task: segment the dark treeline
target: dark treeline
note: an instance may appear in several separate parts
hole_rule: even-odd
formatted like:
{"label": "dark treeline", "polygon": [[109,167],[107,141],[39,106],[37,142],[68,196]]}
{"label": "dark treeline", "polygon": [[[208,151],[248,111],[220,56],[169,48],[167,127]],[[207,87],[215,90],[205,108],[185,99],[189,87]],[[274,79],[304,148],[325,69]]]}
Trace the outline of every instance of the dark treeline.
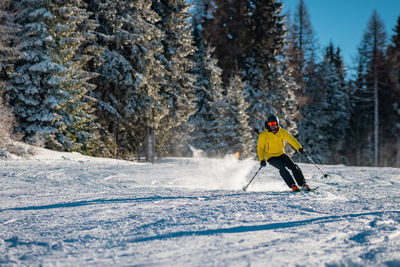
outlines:
{"label": "dark treeline", "polygon": [[263,129],[265,118],[272,112],[281,119],[281,124],[295,135],[318,163],[381,166],[400,166],[400,17],[389,39],[378,13],[374,12],[365,28],[363,37],[359,44],[354,78],[347,74],[339,47],[332,43],[320,48],[311,24],[307,8],[302,0],[292,14],[282,14],[283,3],[276,0],[192,0],[189,5],[186,0],[3,0],[0,5],[0,78],[2,94],[0,121],[5,132],[14,132],[25,142],[61,151],[76,151],[90,155],[131,159],[143,157],[152,162],[155,157],[190,155],[190,147],[203,150],[208,156],[221,156],[238,151],[242,157],[255,156],[256,133],[254,129]]}

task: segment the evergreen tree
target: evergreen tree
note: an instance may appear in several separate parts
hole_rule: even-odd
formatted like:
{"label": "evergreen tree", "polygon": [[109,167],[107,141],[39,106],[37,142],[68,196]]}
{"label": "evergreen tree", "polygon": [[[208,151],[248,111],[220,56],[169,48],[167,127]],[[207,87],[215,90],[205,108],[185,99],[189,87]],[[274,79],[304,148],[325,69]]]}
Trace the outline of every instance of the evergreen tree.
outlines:
{"label": "evergreen tree", "polygon": [[390,63],[392,64],[393,68],[392,77],[397,86],[399,86],[400,82],[400,17],[399,15],[397,22],[397,24],[393,30],[394,30],[394,35],[392,36],[390,45],[389,45],[387,50],[387,54],[389,57]]}
{"label": "evergreen tree", "polygon": [[195,50],[193,45],[192,26],[189,21],[188,5],[185,0],[153,0],[153,9],[156,11],[160,18],[156,25],[163,32],[165,36],[162,41],[163,50],[159,57],[166,70],[165,74],[162,78],[160,93],[162,97],[162,104],[167,110],[167,114],[161,120],[162,127],[155,128],[156,137],[157,151],[158,155],[177,153],[183,153],[184,144],[189,140],[189,134],[191,130],[188,119],[195,111],[195,97],[193,84],[195,83],[195,78],[190,72],[194,65],[194,63],[191,58]]}
{"label": "evergreen tree", "polygon": [[5,82],[8,80],[8,74],[13,71],[13,61],[17,58],[18,54],[18,47],[15,45],[19,43],[18,42],[16,34],[18,31],[18,25],[15,24],[14,19],[15,21],[16,10],[12,10],[11,0],[4,0],[0,2],[0,34],[2,37],[0,40],[0,86],[3,87]]}
{"label": "evergreen tree", "polygon": [[[246,70],[242,70],[241,76],[246,79],[244,92],[246,99],[249,104],[249,107],[247,111],[249,115],[249,124],[251,128],[256,129],[264,129],[264,122],[268,114],[277,113],[277,111],[272,105],[269,93],[268,88],[265,83],[264,75],[256,64],[256,62],[251,57],[246,61],[248,62]],[[254,139],[257,140],[257,136],[254,136]]]}
{"label": "evergreen tree", "polygon": [[394,97],[394,101],[393,105],[394,113],[395,127],[391,130],[395,131],[394,135],[397,140],[397,144],[396,148],[397,152],[396,158],[396,162],[394,166],[400,167],[400,16],[397,21],[397,24],[394,29],[394,34],[391,39],[391,44],[388,46],[387,53],[390,65],[391,66],[390,71],[391,84]]}
{"label": "evergreen tree", "polygon": [[273,100],[272,101],[272,105],[276,110],[275,114],[279,115],[280,121],[285,128],[293,134],[297,136],[299,134],[298,127],[299,114],[300,108],[297,101],[295,93],[298,87],[294,80],[290,75],[291,69],[285,65],[280,62],[275,68],[275,72],[274,79],[275,83],[271,92],[269,99]]}
{"label": "evergreen tree", "polygon": [[[362,123],[369,123],[362,130],[359,135],[361,139],[362,150],[356,152],[363,156],[360,163],[366,165],[378,165],[379,153],[379,145],[381,142],[380,133],[383,129],[379,121],[382,119],[382,108],[388,106],[392,106],[388,103],[384,103],[389,99],[381,97],[387,93],[388,78],[387,65],[385,54],[386,46],[386,35],[383,24],[376,11],[374,11],[370,19],[362,40],[358,49],[359,61],[359,71],[358,75],[359,85],[352,94],[356,97],[357,105],[353,105],[354,110],[353,114],[363,114]],[[386,117],[385,121],[390,121]],[[387,122],[384,124],[388,126]]]}
{"label": "evergreen tree", "polygon": [[19,34],[20,39],[25,41],[20,46],[24,56],[16,61],[16,68],[8,85],[6,94],[9,98],[19,124],[17,129],[27,142],[45,142],[47,147],[62,150],[90,153],[96,147],[92,141],[96,138],[92,112],[93,100],[88,97],[88,92],[94,87],[88,83],[91,74],[82,70],[87,61],[87,56],[78,53],[79,47],[91,29],[83,27],[82,22],[88,18],[82,2],[76,2],[60,1],[55,4],[48,1],[29,1],[21,0],[13,3],[19,11],[16,21],[22,25]]}
{"label": "evergreen tree", "polygon": [[222,70],[223,70],[222,77],[224,85],[227,85],[231,76],[243,68],[245,64],[245,60],[248,56],[249,44],[249,34],[254,28],[247,23],[249,18],[248,1],[237,1],[215,0],[213,5],[205,5],[208,9],[203,25],[204,29],[204,38],[211,47],[215,47],[214,56],[218,59],[218,63]]}
{"label": "evergreen tree", "polygon": [[249,28],[254,30],[249,32],[247,41],[248,53],[245,60],[246,64],[242,70],[243,79],[246,83],[246,93],[250,108],[247,113],[250,115],[250,126],[255,129],[260,123],[260,118],[262,124],[268,114],[274,113],[280,117],[282,124],[290,131],[296,134],[296,125],[295,121],[298,116],[298,110],[294,93],[298,86],[294,81],[291,75],[292,71],[289,66],[285,63],[284,47],[285,35],[284,16],[280,15],[282,8],[282,4],[276,1],[250,1],[248,4],[248,10],[251,15],[247,22]]}
{"label": "evergreen tree", "polygon": [[[222,140],[219,138],[220,130],[222,124],[221,119],[221,111],[223,108],[223,90],[221,77],[222,71],[217,65],[217,60],[211,57],[211,48],[205,48],[201,46],[202,42],[199,40],[199,48],[195,54],[194,57],[196,64],[192,71],[197,73],[197,80],[195,84],[197,100],[197,105],[196,112],[191,116],[190,121],[194,128],[191,142],[194,147],[204,151],[211,156],[215,156],[219,154],[217,147],[218,143]],[[198,36],[198,33],[193,36]]]}
{"label": "evergreen tree", "polygon": [[286,15],[286,24],[287,28],[286,33],[286,39],[284,48],[285,58],[285,64],[289,67],[291,71],[291,75],[297,84],[298,86],[296,93],[298,102],[302,107],[301,94],[300,90],[305,88],[303,77],[304,74],[303,69],[303,65],[300,63],[304,62],[304,54],[303,50],[299,46],[296,34],[294,31],[294,27],[291,18],[292,15],[289,11]]}
{"label": "evergreen tree", "polygon": [[200,27],[199,29],[203,29],[204,22],[213,17],[213,11],[215,10],[216,6],[214,0],[188,0],[187,2],[191,5],[190,12],[192,16],[193,27],[195,25],[196,25]]}
{"label": "evergreen tree", "polygon": [[347,133],[346,138],[346,143],[348,147],[348,151],[347,154],[350,161],[350,164],[359,166],[365,161],[364,154],[364,150],[367,144],[365,144],[363,138],[364,138],[363,134],[371,127],[369,123],[364,123],[369,120],[368,116],[369,114],[365,112],[366,109],[370,109],[370,104],[364,99],[368,99],[369,95],[362,89],[365,83],[362,59],[360,56],[358,59],[357,75],[355,81],[350,81],[349,86],[351,90],[349,94],[351,105],[350,127]]}
{"label": "evergreen tree", "polygon": [[[332,134],[335,139],[331,144],[331,157],[329,161],[331,163],[348,163],[348,159],[346,157],[346,149],[348,149],[347,144],[344,142],[346,135],[350,128],[351,106],[349,92],[345,80],[346,75],[344,65],[344,61],[341,55],[341,51],[339,47],[335,48],[332,42],[331,42],[326,49],[324,60],[327,69],[331,68],[336,72],[336,76],[327,75],[328,80],[331,79],[331,93],[329,96],[333,116],[332,121]],[[332,78],[334,79],[332,84]]]}
{"label": "evergreen tree", "polygon": [[326,60],[334,66],[336,71],[339,75],[340,80],[342,81],[342,85],[346,84],[345,83],[345,76],[346,76],[343,58],[342,58],[341,54],[341,50],[338,46],[336,49],[331,41],[330,44],[326,47],[324,56]]}
{"label": "evergreen tree", "polygon": [[48,141],[48,145],[52,148],[68,151],[78,151],[86,153],[94,153],[100,145],[98,141],[98,134],[96,120],[94,114],[94,108],[95,100],[88,95],[95,87],[88,82],[95,75],[83,69],[91,57],[80,53],[85,51],[80,50],[82,44],[94,38],[93,32],[95,25],[92,23],[88,24],[88,16],[85,4],[80,0],[60,0],[50,5],[49,10],[52,14],[52,24],[48,25],[51,41],[49,44],[50,56],[53,64],[60,66],[58,72],[53,72],[53,76],[48,80],[48,84],[58,89],[60,94],[58,112],[61,117],[61,119],[53,124],[58,129]]}
{"label": "evergreen tree", "polygon": [[7,0],[0,2],[0,34],[2,37],[0,41],[0,126],[1,124],[0,133],[0,146],[11,136],[15,122],[13,114],[8,104],[3,102],[3,93],[5,84],[8,78],[8,74],[13,70],[12,60],[16,57],[17,52],[16,48],[12,47],[12,43],[16,41],[15,33],[17,32],[17,27],[13,22],[15,14],[11,9],[10,6],[11,1]]}
{"label": "evergreen tree", "polygon": [[227,89],[227,95],[225,99],[228,107],[223,111],[223,116],[225,120],[225,129],[222,129],[224,140],[226,144],[225,149],[225,153],[231,154],[234,153],[239,152],[242,158],[251,156],[255,146],[252,136],[252,131],[248,124],[248,116],[246,112],[248,108],[248,104],[245,99],[243,92],[244,92],[244,85],[239,75],[235,75],[230,80],[229,86]]}
{"label": "evergreen tree", "polygon": [[347,161],[341,154],[345,148],[343,142],[349,123],[349,100],[340,74],[331,58],[328,50],[323,62],[318,65],[307,84],[306,96],[310,101],[303,107],[305,116],[302,123],[302,139],[303,145],[313,153],[315,162],[328,163],[346,163]]}
{"label": "evergreen tree", "polygon": [[158,56],[163,51],[161,41],[164,35],[155,25],[161,18],[151,9],[151,3],[142,0],[130,1],[116,1],[110,0],[106,2],[92,2],[90,7],[101,26],[97,29],[98,41],[105,49],[101,56],[102,61],[98,59],[96,71],[101,74],[95,81],[98,87],[95,92],[98,103],[97,113],[104,130],[112,135],[116,148],[115,155],[130,158],[134,156],[139,156],[144,145],[147,160],[154,161],[154,129],[160,127],[160,121],[166,112],[161,103],[162,99],[159,90],[164,73],[164,69]]}
{"label": "evergreen tree", "polygon": [[[197,112],[191,117],[191,121],[195,126],[195,130],[193,133],[195,143],[195,147],[203,149],[210,155],[218,155],[222,156],[228,153],[238,152],[244,157],[248,157],[253,149],[254,145],[251,134],[252,132],[248,124],[248,117],[246,113],[248,105],[244,97],[244,85],[240,77],[236,75],[230,79],[229,85],[224,97],[221,76],[222,71],[217,65],[217,61],[211,57],[212,51],[205,43],[203,36],[203,29],[201,24],[206,17],[206,9],[202,0],[201,3],[197,3],[197,9],[204,13],[194,14],[193,19],[193,33],[197,50],[193,57],[196,63],[193,69],[193,73],[197,74],[197,80],[196,84],[197,92]],[[213,129],[211,136],[209,129]]]}
{"label": "evergreen tree", "polygon": [[[295,119],[298,113],[293,92],[297,86],[291,77],[291,69],[285,65],[283,51],[285,36],[284,16],[280,15],[282,4],[275,0],[263,1],[229,1],[219,0],[210,8],[212,12],[207,12],[207,18],[204,23],[204,37],[212,46],[216,47],[215,55],[223,71],[223,78],[224,84],[228,84],[229,78],[235,73],[240,73],[245,84],[245,95],[249,105],[247,112],[249,116],[249,124],[251,128],[264,128],[264,120],[269,113],[274,113],[282,118],[282,123],[291,130],[296,130]],[[258,136],[254,135],[255,141]]]}
{"label": "evergreen tree", "polygon": [[16,22],[21,25],[21,30],[17,36],[23,41],[21,45],[21,52],[23,56],[15,62],[15,71],[10,75],[11,79],[7,85],[6,94],[10,102],[19,125],[15,130],[21,134],[26,142],[44,142],[41,140],[48,140],[56,133],[57,129],[54,124],[62,118],[58,111],[60,104],[59,96],[63,92],[50,83],[54,72],[62,71],[62,66],[53,64],[49,47],[52,41],[49,30],[47,26],[51,24],[53,17],[48,8],[43,1],[34,1],[20,0],[13,3],[15,9],[20,11],[16,17]]}
{"label": "evergreen tree", "polygon": [[293,12],[294,19],[293,24],[289,18],[288,23],[288,44],[287,48],[288,60],[293,70],[292,75],[299,86],[297,94],[298,97],[302,98],[302,93],[305,89],[307,79],[306,73],[313,72],[312,68],[316,60],[317,42],[310,18],[309,12],[304,0],[300,0],[296,8],[295,12]]}
{"label": "evergreen tree", "polygon": [[[288,15],[288,34],[287,34],[285,50],[286,56],[285,61],[289,68],[288,70],[298,87],[293,87],[295,95],[300,111],[297,118],[299,119],[299,140],[302,142],[308,142],[311,133],[308,133],[309,123],[307,118],[311,115],[307,113],[309,109],[315,109],[313,102],[315,101],[313,93],[317,93],[313,84],[309,81],[319,81],[320,77],[320,73],[317,72],[323,69],[317,62],[317,52],[318,44],[311,22],[309,13],[304,1],[305,0],[299,0],[298,4],[293,13],[293,20],[290,19],[290,12]],[[326,154],[322,157],[326,160]],[[313,88],[308,88],[307,86],[311,86]]]}

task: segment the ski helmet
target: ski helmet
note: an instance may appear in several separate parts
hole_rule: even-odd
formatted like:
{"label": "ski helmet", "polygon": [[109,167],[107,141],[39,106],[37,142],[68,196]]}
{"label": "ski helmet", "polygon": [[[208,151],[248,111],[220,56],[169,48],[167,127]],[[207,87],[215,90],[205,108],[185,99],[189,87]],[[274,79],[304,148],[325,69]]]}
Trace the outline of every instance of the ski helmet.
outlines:
{"label": "ski helmet", "polygon": [[276,122],[278,127],[279,125],[279,120],[277,116],[273,114],[271,114],[270,116],[269,114],[267,121],[265,121],[265,126],[268,130],[269,126],[268,123],[271,122]]}

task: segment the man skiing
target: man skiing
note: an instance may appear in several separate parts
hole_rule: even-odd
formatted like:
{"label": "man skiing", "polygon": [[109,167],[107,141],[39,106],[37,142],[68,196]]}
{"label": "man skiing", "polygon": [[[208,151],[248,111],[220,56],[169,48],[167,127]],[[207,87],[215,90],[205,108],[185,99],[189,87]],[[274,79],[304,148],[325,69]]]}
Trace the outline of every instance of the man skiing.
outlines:
{"label": "man skiing", "polygon": [[[285,154],[284,147],[286,141],[299,152],[305,154],[305,151],[297,140],[286,130],[279,126],[279,119],[274,115],[270,115],[265,123],[266,129],[258,136],[257,151],[261,167],[266,166],[266,161],[279,170],[281,176],[286,183],[292,190],[296,192],[300,191],[299,187],[300,185],[304,191],[311,191],[310,187],[307,185],[303,174],[299,166],[295,164],[289,156]],[[292,171],[294,177],[289,173],[288,169]]]}

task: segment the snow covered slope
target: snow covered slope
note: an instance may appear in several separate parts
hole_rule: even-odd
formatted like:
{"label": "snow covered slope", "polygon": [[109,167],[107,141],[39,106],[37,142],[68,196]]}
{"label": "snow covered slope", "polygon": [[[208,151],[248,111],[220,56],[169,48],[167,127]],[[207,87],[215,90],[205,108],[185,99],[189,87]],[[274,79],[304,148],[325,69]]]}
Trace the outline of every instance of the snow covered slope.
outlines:
{"label": "snow covered slope", "polygon": [[251,160],[188,158],[171,158],[152,164],[93,158],[73,153],[59,153],[42,150],[35,158],[0,161],[0,266],[138,266],[365,266],[400,266],[400,170],[392,168],[375,168],[335,166],[320,166],[331,175],[324,179],[313,165],[300,164],[309,183],[320,188],[314,193],[291,193],[279,176],[278,172],[270,166],[262,169],[246,193],[239,189],[249,180],[258,168],[258,162]]}

